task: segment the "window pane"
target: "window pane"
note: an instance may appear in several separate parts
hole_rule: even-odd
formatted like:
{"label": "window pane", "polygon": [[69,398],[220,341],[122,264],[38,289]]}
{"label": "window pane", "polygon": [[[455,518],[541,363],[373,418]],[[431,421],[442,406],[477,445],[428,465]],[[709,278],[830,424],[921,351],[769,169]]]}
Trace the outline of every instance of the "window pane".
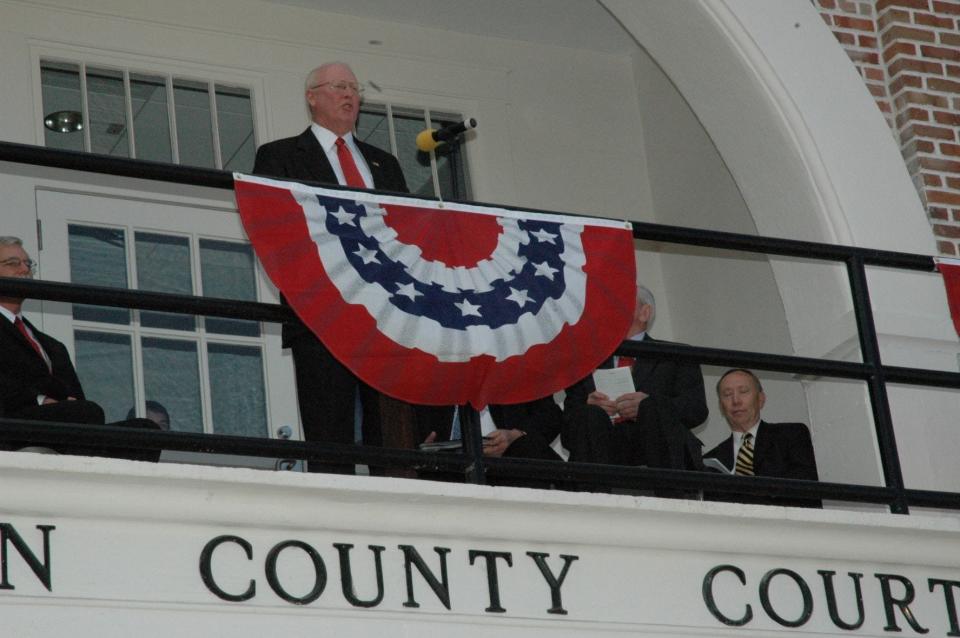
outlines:
{"label": "window pane", "polygon": [[359,139],[392,154],[389,135],[389,128],[385,108],[378,105],[364,105],[358,119],[356,133]]}
{"label": "window pane", "polygon": [[[43,62],[41,66],[41,80],[43,111],[45,119],[52,114],[65,111],[80,117],[82,106],[79,70],[78,65],[61,63]],[[45,144],[49,148],[79,151],[84,151],[84,140],[82,130],[63,132],[52,130],[44,126]]]}
{"label": "window pane", "polygon": [[172,162],[172,154],[169,121],[167,91],[164,77],[130,74],[130,85],[134,125],[136,154],[138,159],[166,162]]}
{"label": "window pane", "polygon": [[208,344],[211,395],[214,432],[220,434],[268,437],[262,358],[259,347]]}
{"label": "window pane", "polygon": [[413,194],[423,195],[431,197],[435,195],[429,154],[418,150],[415,145],[416,135],[426,128],[423,112],[406,109],[395,109],[393,111],[398,156],[408,187]]}
{"label": "window pane", "polygon": [[[71,224],[68,227],[68,239],[71,282],[80,284],[124,288],[128,287],[125,245],[125,234],[123,229],[83,226]],[[110,323],[129,324],[129,310],[122,308],[105,307],[73,304],[73,315],[76,320],[96,321]]]}
{"label": "window pane", "polygon": [[191,341],[151,338],[144,337],[142,341],[144,382],[146,400],[161,403],[168,411],[172,430],[203,433],[202,407],[198,369],[198,356],[196,343]]}
{"label": "window pane", "polygon": [[[470,199],[469,188],[463,153],[463,146],[459,138],[452,143],[445,143],[435,149],[439,186],[442,197],[448,199]],[[432,127],[437,129],[462,122],[464,120],[456,114],[431,114]]]}
{"label": "window pane", "polygon": [[459,199],[463,200],[470,199],[468,185],[464,168],[462,149],[462,143],[448,144],[442,145],[435,150],[440,191],[443,198],[450,199]]}
{"label": "window pane", "polygon": [[[436,196],[431,170],[429,154],[415,150],[415,137],[427,127],[424,111],[410,108],[394,107],[392,113],[399,160],[412,193],[429,196]],[[462,143],[442,143],[435,151],[439,193],[445,199],[470,199],[470,186]],[[358,121],[356,134],[359,139],[392,153],[388,123],[387,109],[384,105],[365,103],[362,108]],[[460,114],[444,112],[431,112],[431,128],[437,129],[462,122]]]}
{"label": "window pane", "polygon": [[[257,301],[254,258],[250,244],[205,239],[201,239],[199,245],[201,264],[201,277],[204,296],[251,301]],[[209,317],[204,320],[207,332],[236,335],[259,336],[260,332],[259,322]]]}
{"label": "window pane", "polygon": [[87,89],[91,145],[91,152],[124,157],[129,157],[123,72],[104,69],[97,69],[87,67]]}
{"label": "window pane", "polygon": [[177,136],[180,164],[215,168],[209,95],[208,88],[205,83],[183,80],[174,80],[174,98],[176,117]]}
{"label": "window pane", "polygon": [[134,391],[131,341],[129,335],[77,330],[75,334],[76,368],[87,399],[99,404],[104,409],[107,423],[126,419],[129,411],[134,405]]}
{"label": "window pane", "polygon": [[[138,290],[193,295],[189,242],[187,238],[153,233],[135,232],[135,240]],[[181,330],[194,330],[196,325],[194,316],[161,312],[140,311],[141,326]]]}
{"label": "window pane", "polygon": [[221,156],[224,170],[247,172],[252,170],[256,149],[250,93],[247,89],[228,87],[216,85],[216,97]]}

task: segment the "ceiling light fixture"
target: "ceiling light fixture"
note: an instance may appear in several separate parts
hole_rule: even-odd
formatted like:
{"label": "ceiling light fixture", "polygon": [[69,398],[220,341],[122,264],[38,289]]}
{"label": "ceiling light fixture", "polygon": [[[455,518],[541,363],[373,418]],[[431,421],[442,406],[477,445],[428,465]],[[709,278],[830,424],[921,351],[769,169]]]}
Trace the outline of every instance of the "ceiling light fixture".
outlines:
{"label": "ceiling light fixture", "polygon": [[44,123],[46,128],[56,132],[65,133],[70,133],[82,130],[83,126],[82,115],[79,111],[73,111],[65,110],[52,113],[45,116]]}

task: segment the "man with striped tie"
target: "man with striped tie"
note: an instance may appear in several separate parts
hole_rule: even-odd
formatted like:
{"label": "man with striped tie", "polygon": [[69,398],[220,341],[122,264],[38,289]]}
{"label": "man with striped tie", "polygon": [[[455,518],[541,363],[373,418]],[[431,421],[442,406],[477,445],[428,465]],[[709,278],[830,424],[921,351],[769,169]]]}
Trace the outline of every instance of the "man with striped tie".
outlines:
{"label": "man with striped tie", "polygon": [[[704,458],[715,458],[728,468],[732,467],[736,475],[818,480],[818,476],[812,443],[808,428],[803,423],[769,423],[762,420],[760,414],[766,399],[760,380],[753,372],[743,369],[731,369],[723,374],[717,384],[719,406],[732,432],[731,436],[705,454]],[[711,500],[733,500],[740,502],[808,507],[821,507],[820,500],[780,498],[774,496],[728,495],[712,495]]]}

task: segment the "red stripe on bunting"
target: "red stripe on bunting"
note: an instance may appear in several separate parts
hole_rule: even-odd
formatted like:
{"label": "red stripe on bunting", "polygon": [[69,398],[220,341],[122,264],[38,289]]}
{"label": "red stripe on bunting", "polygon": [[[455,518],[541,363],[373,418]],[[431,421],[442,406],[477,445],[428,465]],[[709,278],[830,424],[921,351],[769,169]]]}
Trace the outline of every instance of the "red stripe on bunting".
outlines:
{"label": "red stripe on bunting", "polygon": [[958,335],[960,335],[960,261],[941,258],[937,258],[935,261],[944,281],[947,297],[948,306],[955,329]]}

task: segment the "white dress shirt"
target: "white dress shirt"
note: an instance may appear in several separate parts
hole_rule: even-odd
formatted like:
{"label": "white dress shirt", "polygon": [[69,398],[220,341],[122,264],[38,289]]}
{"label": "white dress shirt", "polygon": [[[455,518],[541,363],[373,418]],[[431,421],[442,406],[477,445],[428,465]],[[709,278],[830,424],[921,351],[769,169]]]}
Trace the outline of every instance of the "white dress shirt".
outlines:
{"label": "white dress shirt", "polygon": [[[337,152],[336,142],[338,135],[314,122],[310,127],[313,133],[327,157],[340,185],[347,185]],[[360,152],[352,133],[348,133],[342,136],[346,144],[346,148],[350,151],[367,188],[374,188],[374,182],[372,174],[363,156]]]}

